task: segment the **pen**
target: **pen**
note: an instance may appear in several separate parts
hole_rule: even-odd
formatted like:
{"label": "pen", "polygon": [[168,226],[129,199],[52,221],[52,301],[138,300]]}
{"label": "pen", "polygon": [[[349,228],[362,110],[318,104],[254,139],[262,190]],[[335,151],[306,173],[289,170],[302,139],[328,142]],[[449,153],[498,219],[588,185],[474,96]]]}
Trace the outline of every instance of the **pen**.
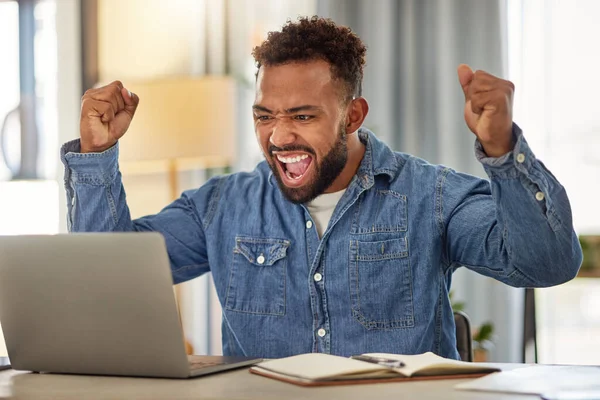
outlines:
{"label": "pen", "polygon": [[383,366],[394,368],[400,368],[406,366],[402,361],[388,358],[368,356],[369,355],[354,355],[349,358],[354,359],[361,361],[377,364]]}

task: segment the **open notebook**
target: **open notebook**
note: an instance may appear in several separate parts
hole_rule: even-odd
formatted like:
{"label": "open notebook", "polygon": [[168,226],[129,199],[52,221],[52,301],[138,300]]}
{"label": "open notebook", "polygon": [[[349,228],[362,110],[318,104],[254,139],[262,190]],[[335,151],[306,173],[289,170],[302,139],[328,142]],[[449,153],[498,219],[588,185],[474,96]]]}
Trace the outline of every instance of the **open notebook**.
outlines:
{"label": "open notebook", "polygon": [[274,360],[264,361],[250,368],[250,372],[256,374],[284,381],[303,386],[314,386],[352,384],[410,380],[459,378],[480,376],[492,372],[498,371],[498,369],[485,365],[454,360],[444,358],[429,352],[424,354],[414,355],[400,355],[381,353],[368,353],[357,357],[363,360],[319,353],[308,353]]}

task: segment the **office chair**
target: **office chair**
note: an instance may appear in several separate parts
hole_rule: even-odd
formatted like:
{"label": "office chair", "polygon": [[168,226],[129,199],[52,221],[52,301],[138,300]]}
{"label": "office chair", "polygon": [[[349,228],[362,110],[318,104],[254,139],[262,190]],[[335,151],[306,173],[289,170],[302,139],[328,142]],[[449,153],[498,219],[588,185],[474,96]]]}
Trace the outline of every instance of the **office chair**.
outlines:
{"label": "office chair", "polygon": [[454,317],[456,328],[456,335],[457,349],[461,358],[461,360],[471,362],[473,361],[472,334],[470,322],[469,318],[466,313],[459,311],[454,311]]}

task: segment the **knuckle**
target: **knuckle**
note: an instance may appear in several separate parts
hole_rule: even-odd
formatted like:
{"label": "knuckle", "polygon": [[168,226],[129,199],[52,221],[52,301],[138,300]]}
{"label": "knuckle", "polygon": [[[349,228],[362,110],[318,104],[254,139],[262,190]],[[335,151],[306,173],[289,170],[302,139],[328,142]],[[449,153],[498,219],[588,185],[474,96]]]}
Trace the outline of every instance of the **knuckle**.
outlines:
{"label": "knuckle", "polygon": [[107,103],[103,103],[103,113],[108,117],[114,116],[115,112],[115,111],[112,105]]}
{"label": "knuckle", "polygon": [[84,101],[92,95],[94,91],[94,89],[87,89],[84,93],[82,97],[81,98],[82,103]]}
{"label": "knuckle", "polygon": [[85,95],[83,99],[82,97],[81,106],[82,110],[84,110],[92,107],[91,106],[92,101],[89,97],[85,97]]}
{"label": "knuckle", "polygon": [[103,111],[107,108],[107,104],[105,102],[93,100],[89,102],[89,104],[90,106],[96,109]]}

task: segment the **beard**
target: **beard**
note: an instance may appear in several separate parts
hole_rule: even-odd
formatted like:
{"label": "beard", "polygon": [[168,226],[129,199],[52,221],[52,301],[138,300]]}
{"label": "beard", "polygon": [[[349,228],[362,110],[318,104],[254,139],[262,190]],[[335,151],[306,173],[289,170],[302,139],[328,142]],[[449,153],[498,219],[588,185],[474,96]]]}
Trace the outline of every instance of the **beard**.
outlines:
{"label": "beard", "polygon": [[[345,127],[341,124],[338,129],[338,137],[334,145],[319,164],[317,163],[315,150],[306,146],[289,146],[282,148],[270,144],[268,150],[271,157],[268,162],[273,173],[284,196],[289,201],[297,204],[301,204],[309,202],[326,191],[340,174],[346,165],[348,157],[347,140]],[[313,178],[301,187],[295,188],[291,188],[285,185],[281,177],[273,156],[273,151],[297,151],[299,150],[304,151],[312,155],[314,165]]]}

